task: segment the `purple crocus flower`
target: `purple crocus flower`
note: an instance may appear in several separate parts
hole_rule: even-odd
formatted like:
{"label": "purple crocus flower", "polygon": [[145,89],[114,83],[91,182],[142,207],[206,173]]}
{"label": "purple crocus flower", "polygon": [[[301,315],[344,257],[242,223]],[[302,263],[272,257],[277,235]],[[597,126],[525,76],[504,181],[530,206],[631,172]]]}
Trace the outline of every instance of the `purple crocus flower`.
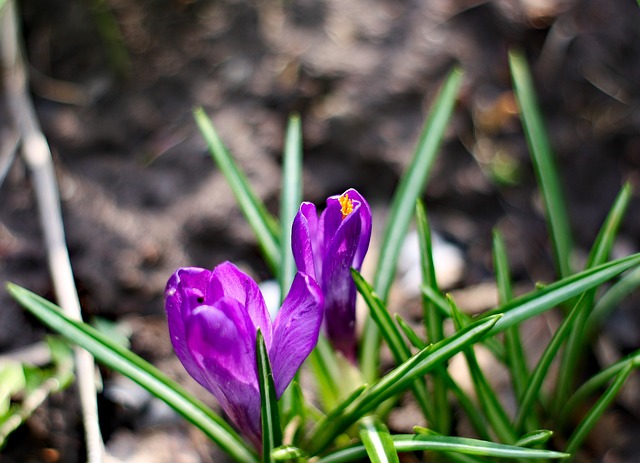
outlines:
{"label": "purple crocus flower", "polygon": [[273,324],[257,283],[228,261],[210,270],[192,267],[178,269],[168,281],[165,293],[166,310],[171,340],[176,354],[190,375],[213,394],[229,417],[257,446],[261,445],[260,400],[256,358],[256,329],[261,330],[269,354],[277,396],[280,397],[305,359],[316,345],[323,316],[323,297],[319,287],[313,278],[302,273],[297,274]]}
{"label": "purple crocus flower", "polygon": [[355,189],[349,189],[341,195],[328,198],[326,208],[318,218],[315,206],[307,202],[302,203],[293,223],[292,232],[292,249],[299,271],[311,275],[320,283],[325,299],[325,324],[327,335],[335,348],[344,354],[354,364],[356,360],[355,315],[356,289],[349,268],[360,269],[369,245],[371,234],[371,210],[366,200]]}

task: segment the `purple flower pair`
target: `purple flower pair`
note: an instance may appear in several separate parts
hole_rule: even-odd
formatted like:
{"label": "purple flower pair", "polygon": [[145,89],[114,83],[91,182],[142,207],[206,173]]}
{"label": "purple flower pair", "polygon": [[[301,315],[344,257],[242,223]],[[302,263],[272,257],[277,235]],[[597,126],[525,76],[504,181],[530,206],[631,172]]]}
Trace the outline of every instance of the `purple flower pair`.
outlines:
{"label": "purple flower pair", "polygon": [[178,269],[170,278],[165,291],[166,309],[171,340],[178,357],[191,376],[214,395],[230,419],[258,446],[261,441],[260,416],[260,395],[258,385],[255,347],[257,328],[263,333],[271,364],[277,396],[280,397],[303,362],[316,345],[324,313],[327,333],[334,346],[355,362],[355,287],[350,274],[350,267],[360,268],[369,243],[371,231],[371,214],[368,204],[355,190],[349,190],[342,195],[328,198],[326,210],[318,218],[314,204],[303,203],[294,221],[292,232],[292,250],[299,270],[276,318],[272,323],[263,297],[255,281],[228,261],[211,270],[190,267]]}

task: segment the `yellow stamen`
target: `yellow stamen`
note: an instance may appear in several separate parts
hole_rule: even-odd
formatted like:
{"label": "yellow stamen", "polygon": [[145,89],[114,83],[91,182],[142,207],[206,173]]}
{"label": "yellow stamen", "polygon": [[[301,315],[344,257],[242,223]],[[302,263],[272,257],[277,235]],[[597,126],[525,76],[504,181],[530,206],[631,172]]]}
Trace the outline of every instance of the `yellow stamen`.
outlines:
{"label": "yellow stamen", "polygon": [[347,192],[339,197],[339,201],[341,205],[341,209],[342,217],[343,221],[352,211],[353,213],[353,203],[349,198]]}

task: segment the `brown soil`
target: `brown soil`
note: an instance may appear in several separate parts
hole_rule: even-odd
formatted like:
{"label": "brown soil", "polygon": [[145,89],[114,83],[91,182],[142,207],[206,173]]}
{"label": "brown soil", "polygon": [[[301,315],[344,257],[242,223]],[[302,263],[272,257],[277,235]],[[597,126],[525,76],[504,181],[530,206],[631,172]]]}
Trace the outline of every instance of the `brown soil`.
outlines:
{"label": "brown soil", "polygon": [[[296,111],[302,116],[305,145],[305,199],[318,202],[353,185],[373,204],[378,227],[399,176],[408,163],[428,107],[448,71],[456,64],[464,70],[464,84],[454,116],[424,196],[434,228],[464,249],[466,264],[462,288],[492,279],[490,259],[491,227],[499,226],[507,238],[513,273],[518,282],[550,281],[554,276],[542,210],[512,94],[507,59],[509,47],[522,48],[532,65],[542,108],[563,181],[580,260],[584,258],[619,188],[626,179],[636,184],[640,175],[640,11],[632,0],[463,1],[301,0],[294,2],[223,0],[106,1],[106,11],[99,1],[24,0],[20,3],[26,49],[31,67],[32,93],[40,121],[53,151],[62,197],[68,244],[86,319],[97,316],[133,325],[132,348],[174,376],[185,377],[168,344],[161,295],[168,276],[180,265],[212,266],[231,259],[261,279],[269,276],[252,234],[194,124],[191,109],[202,104],[262,198],[277,213],[283,132],[288,114]],[[52,295],[30,177],[18,157],[0,188],[0,281],[13,281],[47,297]],[[83,461],[82,433],[73,389],[53,398],[9,441],[0,461]],[[214,461],[216,453],[197,432],[154,409],[153,401],[134,411],[101,396],[106,441],[131,434],[141,439],[159,427],[194,449],[200,461]],[[638,444],[630,438],[639,426],[640,397],[633,394],[610,412],[582,461],[638,461]],[[4,293],[0,294],[0,351],[8,351],[37,342],[45,331]],[[603,331],[619,356],[639,347],[640,318],[632,300],[617,311]],[[617,254],[637,252],[640,233],[640,204],[635,197],[621,231]],[[496,181],[491,173],[508,161],[515,168],[514,185]],[[12,130],[0,99],[0,137]],[[114,20],[123,40],[100,32]],[[104,371],[106,383],[117,377]],[[584,371],[594,370],[594,357]]]}

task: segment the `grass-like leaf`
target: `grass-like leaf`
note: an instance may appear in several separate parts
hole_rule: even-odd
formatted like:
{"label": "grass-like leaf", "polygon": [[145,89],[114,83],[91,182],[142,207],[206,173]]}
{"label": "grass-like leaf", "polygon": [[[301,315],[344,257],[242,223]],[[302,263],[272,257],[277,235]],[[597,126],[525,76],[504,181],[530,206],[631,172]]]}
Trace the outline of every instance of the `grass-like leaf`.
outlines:
{"label": "grass-like leaf", "polygon": [[459,405],[464,411],[466,417],[469,421],[477,435],[479,437],[484,440],[489,440],[490,438],[488,425],[485,417],[478,408],[472,399],[462,389],[448,373],[443,377],[446,386],[453,394],[456,398]]}
{"label": "grass-like leaf", "polygon": [[268,212],[263,202],[257,197],[244,174],[238,166],[217,133],[210,119],[202,108],[198,108],[193,112],[196,122],[209,148],[211,155],[228,182],[248,222],[255,232],[260,247],[266,261],[274,273],[279,276],[281,257],[279,239],[280,229],[275,218]]}
{"label": "grass-like leaf", "polygon": [[515,444],[520,447],[532,447],[541,445],[546,443],[553,435],[553,431],[547,430],[535,430],[527,433],[520,438]]}
{"label": "grass-like leaf", "polygon": [[[385,302],[394,276],[400,248],[412,217],[416,201],[423,190],[455,105],[457,94],[462,78],[461,70],[454,69],[449,75],[433,105],[432,110],[423,128],[412,162],[401,179],[392,199],[389,216],[386,222],[374,284],[374,288],[381,299]],[[380,335],[376,326],[371,322],[367,322],[362,341],[360,364],[365,380],[370,381],[378,377],[378,370]]]}
{"label": "grass-like leaf", "polygon": [[341,398],[341,392],[338,380],[341,376],[340,367],[337,360],[335,352],[325,337],[320,335],[316,346],[309,357],[308,361],[317,383],[318,390],[320,397],[325,409],[330,410],[336,406]]}
{"label": "grass-like leaf", "polygon": [[[515,325],[505,331],[504,339],[507,364],[516,397],[520,397],[524,391],[528,378],[528,371],[523,346],[521,339],[518,325]],[[498,230],[493,230],[493,259],[500,304],[506,304],[513,298],[508,260],[505,243],[501,235]]]}
{"label": "grass-like leaf", "polygon": [[609,405],[616,397],[630,373],[634,370],[634,366],[630,363],[620,371],[613,382],[605,392],[598,400],[583,419],[574,432],[567,443],[566,451],[572,453],[577,450]]}
{"label": "grass-like leaf", "polygon": [[447,360],[457,353],[481,339],[494,325],[501,315],[497,315],[476,322],[466,327],[462,330],[432,346],[425,348],[397,367],[368,388],[361,394],[347,407],[339,407],[339,412],[333,412],[323,420],[317,423],[313,434],[310,440],[310,454],[315,455],[325,450],[331,443],[335,437],[386,400],[408,390],[416,380],[431,371],[438,365]]}
{"label": "grass-like leaf", "polygon": [[[440,313],[442,317],[448,318],[452,318],[452,312],[446,297],[429,286],[422,286],[421,290],[423,297],[428,299]],[[496,358],[506,364],[506,356],[503,345],[494,337],[489,337],[483,340],[483,342]],[[460,315],[464,320],[466,324],[471,323],[474,319],[467,314],[461,313]]]}
{"label": "grass-like leaf", "polygon": [[573,325],[579,314],[582,306],[587,298],[585,294],[575,303],[574,307],[564,319],[547,346],[532,373],[527,387],[518,400],[519,408],[514,427],[518,430],[522,430],[535,401],[539,396],[541,386],[558,351],[568,336]]}
{"label": "grass-like leaf", "polygon": [[543,197],[547,215],[547,224],[549,228],[557,269],[560,277],[564,278],[572,274],[570,262],[572,250],[572,240],[567,210],[560,182],[551,147],[537,102],[534,86],[526,59],[522,53],[512,50],[509,54],[509,61],[514,87],[523,125],[540,189]]}
{"label": "grass-like leaf", "polygon": [[[507,445],[469,438],[434,435],[396,435],[392,436],[396,450],[399,452],[432,451],[458,453],[497,458],[513,458],[534,460],[551,459],[561,459],[569,457],[568,453]],[[363,445],[355,445],[350,447],[336,451],[319,459],[316,463],[344,463],[359,460],[366,457],[366,451]]]}
{"label": "grass-like leaf", "polygon": [[399,459],[394,444],[392,437],[388,429],[377,417],[371,416],[366,416],[360,421],[359,432],[362,442],[369,460],[373,463],[399,463]]}
{"label": "grass-like leaf", "polygon": [[296,267],[291,249],[291,229],[294,218],[302,201],[302,138],[300,117],[296,115],[290,117],[287,129],[283,156],[282,181],[280,204],[280,221],[281,225],[280,236],[280,249],[281,261],[280,268],[281,300],[283,300],[288,291],[296,271]]}
{"label": "grass-like leaf", "polygon": [[600,371],[581,386],[565,404],[560,414],[560,423],[564,423],[571,412],[581,404],[586,401],[588,397],[604,386],[629,365],[633,368],[640,368],[640,350],[636,350],[621,360]]}
{"label": "grass-like leaf", "polygon": [[284,445],[277,448],[272,451],[271,457],[273,461],[292,461],[290,460],[298,461],[305,458],[305,454],[303,450],[297,447]]}
{"label": "grass-like leaf", "polygon": [[[505,411],[498,399],[492,387],[486,378],[479,365],[472,345],[464,349],[463,353],[466,359],[469,371],[479,403],[485,414],[489,423],[500,440],[506,443],[512,443],[516,441],[516,436]],[[457,330],[464,328],[464,321],[459,310],[451,297],[448,298],[452,310],[454,325]]]}
{"label": "grass-like leaf", "polygon": [[[373,289],[355,269],[351,269],[351,273],[357,289],[362,296],[370,310],[371,317],[378,327],[383,338],[389,347],[396,363],[398,365],[408,360],[411,355],[411,353],[400,332],[383,302],[377,296]],[[426,386],[423,380],[419,380],[412,385],[412,389],[417,402],[421,409],[423,414],[429,421],[433,420],[434,415],[431,406],[431,399],[427,391]]]}
{"label": "grass-like leaf", "polygon": [[[433,257],[433,251],[431,233],[424,204],[418,199],[415,210],[418,234],[420,247],[422,282],[423,286],[428,286],[437,292],[439,289],[437,282]],[[432,301],[423,299],[424,321],[425,328],[429,342],[434,343],[439,341],[444,338],[443,320]]]}
{"label": "grass-like leaf", "polygon": [[[433,254],[433,249],[430,229],[424,204],[418,199],[415,210],[421,261],[422,285],[432,288],[435,292],[439,291],[436,275]],[[447,374],[446,365],[442,365],[432,376],[432,389],[434,416],[433,427],[442,434],[448,434],[451,427],[451,411],[443,376]],[[444,338],[443,318],[434,305],[427,297],[422,298],[424,324],[429,342],[434,343]]]}
{"label": "grass-like leaf", "polygon": [[261,402],[261,419],[262,431],[263,463],[270,463],[274,461],[272,458],[272,450],[278,447],[282,444],[282,435],[280,423],[280,419],[274,381],[267,349],[261,332],[258,328],[256,339],[256,353],[258,380]]}
{"label": "grass-like leaf", "polygon": [[22,306],[47,326],[88,351],[99,361],[108,367],[126,376],[165,402],[188,421],[200,429],[214,442],[236,461],[244,463],[259,463],[255,453],[227,423],[204,404],[194,397],[152,365],[99,332],[87,324],[69,319],[64,315],[59,307],[52,303],[19,286],[9,283],[6,289]]}
{"label": "grass-like leaf", "polygon": [[[580,357],[586,342],[586,328],[590,314],[593,309],[595,296],[595,290],[591,290],[588,297],[584,302],[576,319],[571,328],[560,366],[558,380],[554,396],[555,409],[559,409],[565,403],[568,396],[580,362]],[[620,226],[631,198],[631,186],[627,183],[621,190],[600,230],[589,256],[586,267],[588,269],[606,262],[612,248]]]}
{"label": "grass-like leaf", "polygon": [[592,248],[585,268],[591,268],[606,262],[613,246],[620,226],[627,210],[633,193],[631,185],[626,182],[615,199],[610,211],[605,220],[600,230]]}
{"label": "grass-like leaf", "polygon": [[504,316],[498,321],[489,334],[492,335],[505,330],[510,327],[520,323],[527,319],[540,314],[570,299],[615,277],[621,273],[640,264],[640,253],[624,257],[582,272],[548,285],[543,288],[513,299],[508,303],[488,312],[484,316],[489,316],[500,313]]}
{"label": "grass-like leaf", "polygon": [[413,346],[418,349],[423,349],[428,345],[420,337],[411,327],[404,319],[401,315],[396,313],[394,317],[398,326],[402,331],[407,339],[411,344]]}
{"label": "grass-like leaf", "polygon": [[623,276],[602,295],[595,305],[590,315],[587,327],[587,333],[593,332],[599,323],[607,317],[619,304],[625,298],[640,287],[640,267]]}

